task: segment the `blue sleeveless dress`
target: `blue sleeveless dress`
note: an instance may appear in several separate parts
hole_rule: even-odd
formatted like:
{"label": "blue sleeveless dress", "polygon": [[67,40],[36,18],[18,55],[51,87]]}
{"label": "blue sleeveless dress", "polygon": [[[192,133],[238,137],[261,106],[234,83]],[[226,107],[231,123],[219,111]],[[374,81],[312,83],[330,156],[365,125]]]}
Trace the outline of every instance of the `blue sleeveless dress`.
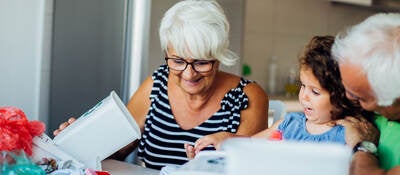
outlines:
{"label": "blue sleeveless dress", "polygon": [[314,135],[307,132],[306,127],[306,117],[304,113],[291,112],[293,113],[288,113],[285,117],[283,122],[278,126],[278,130],[282,132],[283,139],[288,140],[306,142],[328,142],[333,143],[331,142],[342,144],[346,144],[345,139],[345,128],[339,125],[335,126],[329,130],[321,134]]}

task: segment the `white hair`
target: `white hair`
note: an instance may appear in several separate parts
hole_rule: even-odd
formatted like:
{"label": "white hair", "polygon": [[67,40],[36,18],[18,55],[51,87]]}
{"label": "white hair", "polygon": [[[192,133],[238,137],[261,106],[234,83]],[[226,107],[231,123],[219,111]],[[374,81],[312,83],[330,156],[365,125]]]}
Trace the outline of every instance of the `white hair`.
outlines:
{"label": "white hair", "polygon": [[160,24],[159,32],[161,47],[164,52],[167,52],[168,47],[172,47],[178,55],[184,58],[205,59],[217,59],[224,65],[229,66],[234,65],[238,59],[237,55],[228,49],[229,45],[229,24],[223,10],[217,2],[213,0],[186,0],[177,3],[166,12]]}
{"label": "white hair", "polygon": [[378,105],[383,106],[387,106],[392,105],[394,101],[400,97],[400,13],[381,13],[379,14],[375,14],[359,24],[352,27],[345,33],[337,35],[332,50],[333,57],[341,64],[348,63],[361,66],[363,73],[365,73],[378,101]]}

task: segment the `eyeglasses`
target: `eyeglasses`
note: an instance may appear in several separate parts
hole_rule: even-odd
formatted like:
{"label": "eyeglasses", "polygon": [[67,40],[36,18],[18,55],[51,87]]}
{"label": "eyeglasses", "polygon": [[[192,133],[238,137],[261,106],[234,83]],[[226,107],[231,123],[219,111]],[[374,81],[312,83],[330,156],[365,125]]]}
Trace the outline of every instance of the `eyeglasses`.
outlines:
{"label": "eyeglasses", "polygon": [[204,73],[211,71],[216,60],[196,60],[192,62],[188,62],[185,60],[181,58],[171,58],[165,57],[166,63],[169,68],[176,71],[183,71],[186,69],[188,65],[191,65],[195,72]]}

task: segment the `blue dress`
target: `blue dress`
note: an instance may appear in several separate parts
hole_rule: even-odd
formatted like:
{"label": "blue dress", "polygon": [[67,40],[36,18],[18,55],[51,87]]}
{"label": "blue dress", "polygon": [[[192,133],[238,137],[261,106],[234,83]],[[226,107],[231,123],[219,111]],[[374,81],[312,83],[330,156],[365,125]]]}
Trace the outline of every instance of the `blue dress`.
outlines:
{"label": "blue dress", "polygon": [[282,136],[284,140],[298,141],[305,142],[326,142],[333,143],[346,144],[345,139],[345,128],[339,125],[335,126],[329,130],[321,134],[310,134],[306,129],[306,117],[304,113],[292,112],[294,113],[288,113],[285,117],[283,122],[278,126],[278,130],[282,131]]}

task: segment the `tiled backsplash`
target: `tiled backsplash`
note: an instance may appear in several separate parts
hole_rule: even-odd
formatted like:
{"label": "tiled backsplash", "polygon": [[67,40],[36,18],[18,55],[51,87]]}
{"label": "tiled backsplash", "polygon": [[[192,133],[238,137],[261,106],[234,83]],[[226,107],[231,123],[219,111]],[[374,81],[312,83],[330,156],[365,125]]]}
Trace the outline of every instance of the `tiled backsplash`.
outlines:
{"label": "tiled backsplash", "polygon": [[377,12],[371,9],[361,8],[339,4],[335,4],[325,0],[248,0],[246,2],[243,47],[243,62],[249,65],[252,69],[252,73],[248,78],[252,79],[258,82],[265,90],[269,91],[268,87],[269,75],[269,62],[271,57],[276,56],[277,70],[277,77],[276,88],[278,92],[284,92],[284,87],[288,80],[289,70],[295,69],[297,73],[297,55],[302,52],[304,46],[313,35],[334,35],[348,26],[357,23],[372,14]]}

